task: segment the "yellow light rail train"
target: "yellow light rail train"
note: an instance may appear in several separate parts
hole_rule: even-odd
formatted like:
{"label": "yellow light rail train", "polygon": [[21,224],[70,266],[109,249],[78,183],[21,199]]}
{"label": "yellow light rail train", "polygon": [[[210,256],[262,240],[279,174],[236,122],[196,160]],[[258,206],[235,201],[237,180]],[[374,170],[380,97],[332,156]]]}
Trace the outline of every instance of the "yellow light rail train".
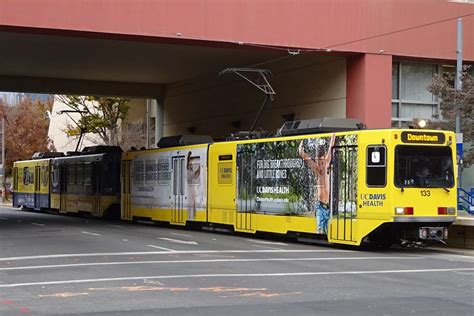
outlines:
{"label": "yellow light rail train", "polygon": [[129,220],[144,218],[179,225],[194,222],[229,225],[236,231],[252,233],[263,232],[282,234],[319,235],[326,236],[329,242],[359,246],[363,241],[386,245],[399,241],[447,240],[447,228],[456,220],[456,207],[454,134],[450,132],[398,130],[370,130],[211,143],[164,148],[124,153],[122,160],[122,219]]}
{"label": "yellow light rail train", "polygon": [[[425,241],[442,241],[447,239],[448,228],[456,219],[456,174],[454,133],[445,131],[402,129],[359,130],[216,142],[209,138],[196,136],[169,137],[161,138],[158,149],[131,151],[122,154],[121,167],[113,170],[120,170],[120,207],[122,220],[137,220],[144,219],[185,226],[192,223],[204,225],[224,225],[236,231],[253,234],[259,232],[326,238],[331,243],[358,246],[366,243],[387,246],[393,243]],[[16,201],[30,189],[19,184],[26,177],[18,171],[15,177],[15,191]],[[73,209],[101,216],[101,211]],[[15,166],[19,171],[21,165],[29,162],[16,162]],[[53,160],[68,161],[64,158],[53,158],[52,166],[57,165]],[[61,179],[67,183],[69,174],[65,173]],[[16,203],[16,206],[31,207],[31,204]],[[94,195],[103,194],[99,189]]]}

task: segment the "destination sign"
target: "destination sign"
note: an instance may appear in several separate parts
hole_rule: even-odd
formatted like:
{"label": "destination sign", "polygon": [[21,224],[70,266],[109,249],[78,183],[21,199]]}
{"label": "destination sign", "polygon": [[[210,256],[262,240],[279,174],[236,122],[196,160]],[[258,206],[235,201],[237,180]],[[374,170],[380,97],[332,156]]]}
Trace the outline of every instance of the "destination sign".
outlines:
{"label": "destination sign", "polygon": [[429,132],[427,132],[405,131],[401,133],[401,138],[402,142],[407,143],[423,143],[440,144],[444,144],[445,142],[445,136],[443,133]]}

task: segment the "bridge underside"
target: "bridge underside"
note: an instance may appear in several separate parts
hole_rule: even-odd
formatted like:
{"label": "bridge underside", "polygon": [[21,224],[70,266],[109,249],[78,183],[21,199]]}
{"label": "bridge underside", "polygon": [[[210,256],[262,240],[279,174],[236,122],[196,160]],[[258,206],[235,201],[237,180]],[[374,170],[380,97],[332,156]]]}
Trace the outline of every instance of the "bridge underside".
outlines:
{"label": "bridge underside", "polygon": [[143,97],[162,97],[165,85],[205,75],[217,75],[223,68],[253,65],[286,54],[279,51],[241,48],[237,46],[225,48],[194,43],[168,43],[146,40],[109,38],[71,33],[65,34],[30,33],[26,30],[2,30],[0,34],[0,42],[6,43],[0,53],[0,91],[36,92],[42,93],[98,94]]}

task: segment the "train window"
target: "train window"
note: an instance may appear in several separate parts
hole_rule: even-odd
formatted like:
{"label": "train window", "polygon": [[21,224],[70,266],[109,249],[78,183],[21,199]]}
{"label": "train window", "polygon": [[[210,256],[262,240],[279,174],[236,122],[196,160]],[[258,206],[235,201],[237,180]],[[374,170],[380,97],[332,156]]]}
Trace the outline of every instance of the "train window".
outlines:
{"label": "train window", "polygon": [[59,183],[59,166],[55,165],[53,165],[52,168],[52,180],[53,186],[57,186]]}
{"label": "train window", "polygon": [[454,175],[452,153],[451,148],[447,146],[427,146],[405,145],[398,145],[395,150],[395,185],[398,187],[412,187],[416,188],[425,187],[451,188],[454,184]]}
{"label": "train window", "polygon": [[13,190],[16,191],[18,190],[18,169],[19,168],[15,167],[13,169]]}
{"label": "train window", "polygon": [[83,184],[84,182],[84,165],[82,164],[77,164],[76,167],[76,183],[79,184]]}
{"label": "train window", "polygon": [[226,155],[219,155],[219,161],[223,161],[232,160],[233,157],[232,154],[228,154]]}
{"label": "train window", "polygon": [[200,165],[200,158],[199,156],[195,156],[193,157],[189,157],[187,163],[187,184],[190,185],[200,185],[200,174],[201,170]]}
{"label": "train window", "polygon": [[92,181],[92,165],[90,163],[86,163],[84,166],[84,185],[91,185]]}
{"label": "train window", "polygon": [[49,178],[49,170],[48,166],[42,166],[41,169],[41,185],[45,187],[48,186]]}
{"label": "train window", "polygon": [[28,185],[34,183],[34,174],[31,172],[30,171],[29,167],[24,167],[23,170],[23,183],[24,185]]}
{"label": "train window", "polygon": [[386,183],[386,147],[383,145],[372,145],[367,147],[367,153],[366,176],[366,182],[367,186],[385,187]]}
{"label": "train window", "polygon": [[67,173],[68,185],[74,185],[76,182],[76,167],[74,164],[70,164],[67,169]]}

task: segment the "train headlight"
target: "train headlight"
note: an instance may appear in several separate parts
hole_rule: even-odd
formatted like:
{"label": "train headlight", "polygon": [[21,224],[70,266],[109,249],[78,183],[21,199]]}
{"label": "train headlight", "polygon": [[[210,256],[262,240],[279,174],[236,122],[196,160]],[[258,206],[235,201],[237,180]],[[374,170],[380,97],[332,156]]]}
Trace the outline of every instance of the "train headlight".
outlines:
{"label": "train headlight", "polygon": [[413,215],[414,213],[414,208],[412,207],[395,207],[395,214],[398,215]]}
{"label": "train headlight", "polygon": [[395,210],[395,214],[398,215],[404,215],[404,208],[402,207],[396,207]]}

